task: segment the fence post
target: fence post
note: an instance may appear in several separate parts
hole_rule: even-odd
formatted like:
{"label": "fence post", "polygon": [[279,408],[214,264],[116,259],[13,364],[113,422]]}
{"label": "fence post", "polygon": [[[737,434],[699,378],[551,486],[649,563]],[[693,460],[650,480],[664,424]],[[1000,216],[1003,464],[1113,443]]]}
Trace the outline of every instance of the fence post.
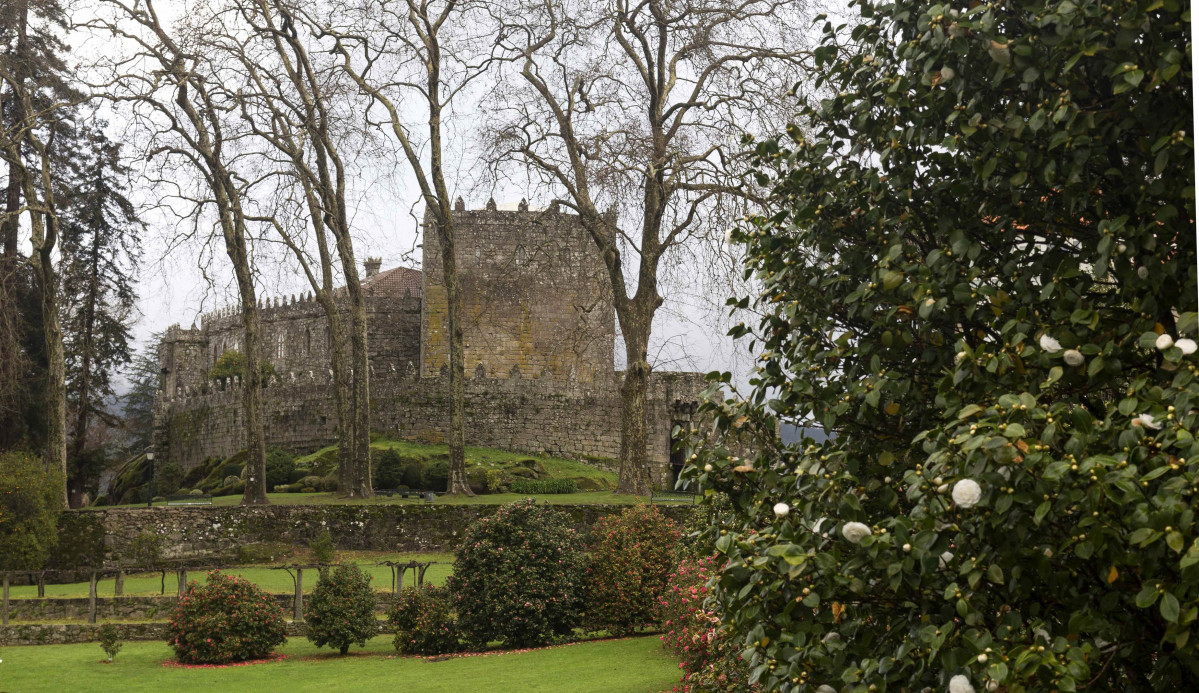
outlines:
{"label": "fence post", "polygon": [[423,587],[423,583],[425,572],[430,564],[427,563],[422,565],[415,569],[418,571],[417,580],[417,584],[418,588]]}
{"label": "fence post", "polygon": [[396,586],[396,595],[402,593],[404,577],[407,569],[407,564],[401,564],[396,566],[397,577]]}
{"label": "fence post", "polygon": [[125,573],[123,569],[118,571],[114,583],[114,592],[115,596],[123,596]]}
{"label": "fence post", "polygon": [[96,609],[97,587],[97,575],[94,571],[90,573],[89,588],[89,609],[88,620],[89,624],[96,624]]}
{"label": "fence post", "polygon": [[303,598],[302,567],[297,567],[296,571],[294,607],[294,621],[303,621]]}
{"label": "fence post", "polygon": [[45,598],[45,578],[44,571],[38,572],[37,589],[37,594],[38,598]]}
{"label": "fence post", "polygon": [[5,572],[3,577],[2,598],[0,598],[0,625],[8,625],[9,598],[10,578],[9,573]]}
{"label": "fence post", "polygon": [[178,588],[178,596],[182,597],[186,591],[187,583],[187,569],[180,567],[177,572]]}

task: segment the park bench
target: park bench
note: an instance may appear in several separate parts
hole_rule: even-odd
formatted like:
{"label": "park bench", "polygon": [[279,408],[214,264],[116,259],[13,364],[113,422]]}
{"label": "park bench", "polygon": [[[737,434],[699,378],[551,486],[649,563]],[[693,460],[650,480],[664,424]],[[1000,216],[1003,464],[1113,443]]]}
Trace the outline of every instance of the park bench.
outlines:
{"label": "park bench", "polygon": [[167,505],[212,505],[212,496],[209,494],[196,495],[184,494],[182,495],[176,495],[168,496],[166,501]]}
{"label": "park bench", "polygon": [[651,495],[651,503],[683,503],[694,504],[699,495],[691,491],[661,490],[654,490]]}
{"label": "park bench", "polygon": [[398,497],[404,500],[412,499],[413,500],[419,500],[423,499],[427,502],[432,502],[434,496],[434,492],[418,489],[379,489],[375,491],[377,496]]}

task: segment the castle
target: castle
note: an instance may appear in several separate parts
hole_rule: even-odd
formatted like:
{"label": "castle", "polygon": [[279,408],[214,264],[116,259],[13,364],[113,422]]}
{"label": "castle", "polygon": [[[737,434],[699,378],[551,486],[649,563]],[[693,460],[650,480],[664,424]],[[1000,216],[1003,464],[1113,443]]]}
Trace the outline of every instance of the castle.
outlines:
{"label": "castle", "polygon": [[[577,216],[557,209],[530,210],[523,201],[515,211],[498,210],[492,200],[484,210],[466,211],[460,199],[456,202],[457,264],[463,300],[467,444],[532,453],[547,453],[609,467],[619,458],[621,407],[619,388],[621,374],[614,370],[615,316],[607,274]],[[426,216],[421,270],[401,267],[380,272],[380,260],[368,258],[362,283],[366,298],[373,432],[421,442],[444,442],[449,416],[445,288],[442,279],[438,234]],[[155,417],[155,448],[160,460],[190,468],[210,457],[230,456],[245,445],[238,386],[209,377],[222,353],[238,349],[243,328],[237,310],[229,309],[203,315],[198,328],[169,327],[160,345],[161,378]],[[325,312],[309,294],[261,302],[263,353],[275,370],[265,389],[264,427],[267,444],[301,454],[336,442],[336,409],[332,396]],[[651,475],[659,485],[670,485],[682,464],[682,454],[672,451],[672,427],[692,421],[704,382],[701,373],[660,373],[652,375],[649,399]]]}

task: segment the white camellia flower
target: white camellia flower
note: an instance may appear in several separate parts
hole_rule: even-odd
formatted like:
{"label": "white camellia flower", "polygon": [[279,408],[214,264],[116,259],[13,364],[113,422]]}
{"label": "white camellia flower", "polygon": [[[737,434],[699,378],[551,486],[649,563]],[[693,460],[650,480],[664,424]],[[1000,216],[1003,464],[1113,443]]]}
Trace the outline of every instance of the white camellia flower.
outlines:
{"label": "white camellia flower", "polygon": [[726,245],[732,245],[733,239],[734,227],[729,227],[725,233],[724,241]]}
{"label": "white camellia flower", "polygon": [[1142,426],[1149,429],[1156,430],[1160,430],[1163,424],[1150,414],[1146,413],[1142,413],[1138,417]]}
{"label": "white camellia flower", "polygon": [[1085,359],[1081,352],[1075,349],[1068,349],[1063,354],[1063,358],[1067,365],[1074,367],[1081,366],[1085,361]]}
{"label": "white camellia flower", "polygon": [[704,471],[707,472],[712,472],[714,468],[713,467],[710,463],[708,463],[704,465]]}
{"label": "white camellia flower", "polygon": [[1168,334],[1160,334],[1155,342],[1156,348],[1163,351],[1170,349],[1174,344],[1173,338]]}
{"label": "white camellia flower", "polygon": [[822,684],[816,689],[816,693],[837,693],[836,689],[826,684]]}
{"label": "white camellia flower", "polygon": [[939,567],[943,569],[953,560],[954,556],[953,552],[945,551],[940,555],[939,560]]}
{"label": "white camellia flower", "polygon": [[1147,267],[1142,266],[1137,269],[1137,274],[1140,279],[1147,279],[1149,275],[1149,271],[1148,271]]}
{"label": "white camellia flower", "polygon": [[952,80],[956,76],[956,72],[950,67],[946,66],[941,69],[940,72],[941,78],[943,82],[947,82]]}
{"label": "white camellia flower", "polygon": [[864,538],[872,534],[871,529],[865,524],[858,522],[848,522],[842,528],[842,533],[845,539],[851,543],[858,544]]}
{"label": "white camellia flower", "polygon": [[990,692],[998,691],[999,686],[999,681],[995,679],[989,679],[986,685],[986,690]]}
{"label": "white camellia flower", "polygon": [[1190,355],[1196,352],[1199,347],[1194,340],[1188,338],[1184,338],[1176,341],[1174,345],[1180,349],[1184,355]]}
{"label": "white camellia flower", "polygon": [[1039,340],[1040,345],[1043,350],[1050,353],[1056,353],[1062,349],[1061,343],[1056,339],[1046,334],[1042,334]]}
{"label": "white camellia flower", "polygon": [[775,504],[773,508],[775,515],[781,518],[786,516],[790,513],[790,508],[788,504],[781,502]]}
{"label": "white camellia flower", "polygon": [[975,689],[970,682],[967,676],[959,674],[952,677],[950,680],[948,689],[950,693],[975,693]]}
{"label": "white camellia flower", "polygon": [[961,479],[954,486],[951,495],[955,503],[962,508],[970,508],[976,505],[981,499],[982,494],[980,485],[975,481],[971,479]]}

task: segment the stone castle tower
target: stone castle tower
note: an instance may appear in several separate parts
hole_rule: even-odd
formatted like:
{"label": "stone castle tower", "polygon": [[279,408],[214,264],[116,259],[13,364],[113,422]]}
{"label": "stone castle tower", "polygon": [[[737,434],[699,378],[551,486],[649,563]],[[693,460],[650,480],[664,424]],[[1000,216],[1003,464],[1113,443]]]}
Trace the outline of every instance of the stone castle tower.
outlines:
{"label": "stone castle tower", "polygon": [[[602,464],[619,457],[620,431],[619,375],[614,368],[615,316],[606,272],[577,216],[556,209],[530,210],[523,201],[516,211],[498,210],[492,201],[484,209],[467,211],[459,200],[455,217],[457,237],[456,257],[464,304],[464,339],[467,382],[467,443],[533,453],[544,452]],[[368,258],[363,280],[368,316],[373,430],[406,439],[440,443],[448,426],[446,302],[437,229],[426,219],[421,270],[400,267],[381,271],[381,260]],[[209,372],[223,353],[240,347],[241,314],[228,308],[202,316],[200,328],[169,327],[160,346],[161,386],[157,407],[155,444],[162,459],[193,467],[209,456],[228,456],[242,447],[241,403],[236,384],[211,380]],[[261,301],[264,354],[276,371],[266,390],[265,425],[268,444],[301,453],[335,442],[337,421],[331,395],[327,332],[324,313],[309,295]],[[668,483],[672,425],[688,421],[704,384],[699,373],[658,373],[653,377],[649,411],[657,476]]]}

